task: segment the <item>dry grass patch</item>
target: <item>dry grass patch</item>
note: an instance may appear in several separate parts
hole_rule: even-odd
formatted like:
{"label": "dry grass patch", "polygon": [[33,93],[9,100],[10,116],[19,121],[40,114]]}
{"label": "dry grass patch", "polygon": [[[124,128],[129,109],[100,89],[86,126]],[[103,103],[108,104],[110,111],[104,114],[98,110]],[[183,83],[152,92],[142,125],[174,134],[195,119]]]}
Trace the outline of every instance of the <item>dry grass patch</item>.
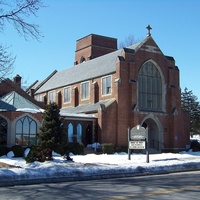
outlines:
{"label": "dry grass patch", "polygon": [[22,167],[11,165],[6,163],[0,162],[0,168],[20,168]]}

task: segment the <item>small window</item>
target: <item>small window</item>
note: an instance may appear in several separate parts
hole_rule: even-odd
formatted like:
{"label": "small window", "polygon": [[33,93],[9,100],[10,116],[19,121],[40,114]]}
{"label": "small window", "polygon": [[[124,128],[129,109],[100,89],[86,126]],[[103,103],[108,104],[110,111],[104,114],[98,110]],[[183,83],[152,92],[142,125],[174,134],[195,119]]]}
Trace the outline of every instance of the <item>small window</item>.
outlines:
{"label": "small window", "polygon": [[85,57],[82,56],[80,60],[80,64],[81,63],[85,62]]}
{"label": "small window", "polygon": [[71,89],[72,88],[68,87],[64,89],[64,102],[67,103],[71,101]]}
{"label": "small window", "polygon": [[88,99],[89,97],[89,82],[84,82],[86,83],[82,83],[81,88],[81,99]]}
{"label": "small window", "polygon": [[81,142],[82,140],[82,127],[80,123],[77,125],[77,142]]}
{"label": "small window", "polygon": [[112,94],[111,93],[111,76],[106,77],[102,78],[102,95]]}
{"label": "small window", "polygon": [[4,118],[0,117],[0,145],[7,145],[7,122]]}
{"label": "small window", "polygon": [[42,95],[40,94],[38,95],[37,95],[36,99],[37,97],[37,101],[42,101]]}
{"label": "small window", "polygon": [[51,92],[49,92],[49,102],[51,103],[55,102],[55,91]]}
{"label": "small window", "polygon": [[68,142],[73,142],[73,126],[71,122],[68,126]]}

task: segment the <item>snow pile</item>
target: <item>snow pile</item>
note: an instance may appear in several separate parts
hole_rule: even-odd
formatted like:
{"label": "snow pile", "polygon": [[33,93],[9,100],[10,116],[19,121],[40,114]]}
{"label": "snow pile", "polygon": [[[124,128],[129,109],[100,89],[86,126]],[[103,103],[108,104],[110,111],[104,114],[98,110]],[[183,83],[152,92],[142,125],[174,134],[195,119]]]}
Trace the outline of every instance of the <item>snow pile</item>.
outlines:
{"label": "snow pile", "polygon": [[[143,173],[152,173],[168,171],[168,172],[175,171],[179,171],[196,168],[198,165],[200,168],[200,152],[196,152],[188,151],[190,152],[171,153],[153,154],[149,156],[149,163],[146,162],[146,154],[131,154],[131,160],[128,159],[128,154],[123,152],[121,153],[116,153],[112,155],[103,154],[99,155],[92,154],[84,155],[76,155],[70,154],[70,156],[74,162],[67,162],[64,158],[57,154],[54,154],[54,161],[47,161],[43,163],[38,162],[28,163],[22,158],[17,158],[13,157],[12,152],[5,156],[0,157],[0,162],[1,162],[16,166],[16,168],[0,168],[0,173],[1,181],[4,180],[27,180],[52,178],[75,177],[87,177],[101,175],[108,175],[124,173],[124,174]],[[26,151],[25,154],[29,154]]]}

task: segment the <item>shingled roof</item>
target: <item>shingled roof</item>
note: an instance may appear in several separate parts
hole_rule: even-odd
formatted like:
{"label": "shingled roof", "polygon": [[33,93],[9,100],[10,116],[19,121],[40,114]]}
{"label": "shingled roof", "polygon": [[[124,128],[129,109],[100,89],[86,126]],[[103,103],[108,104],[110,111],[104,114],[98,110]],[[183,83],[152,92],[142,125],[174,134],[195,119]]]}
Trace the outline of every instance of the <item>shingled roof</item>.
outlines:
{"label": "shingled roof", "polygon": [[[116,63],[117,59],[121,60],[122,52],[131,53],[133,54],[137,52],[140,48],[151,36],[148,36],[141,42],[119,50],[117,50],[113,52],[79,64],[58,72],[56,72],[49,77],[45,79],[41,85],[35,88],[35,94],[39,94],[45,92],[70,85],[81,82],[108,75],[116,72]],[[169,57],[166,58],[169,59]]]}
{"label": "shingled roof", "polygon": [[[91,60],[85,62],[55,73],[48,81],[38,89],[35,93],[36,94],[44,92],[61,87],[62,87],[80,82],[82,82],[90,79],[99,77],[114,73],[116,72],[116,61],[118,56],[121,56],[122,49],[110,53]],[[136,51],[137,47],[142,43],[138,43],[133,45],[129,47],[128,48]]]}

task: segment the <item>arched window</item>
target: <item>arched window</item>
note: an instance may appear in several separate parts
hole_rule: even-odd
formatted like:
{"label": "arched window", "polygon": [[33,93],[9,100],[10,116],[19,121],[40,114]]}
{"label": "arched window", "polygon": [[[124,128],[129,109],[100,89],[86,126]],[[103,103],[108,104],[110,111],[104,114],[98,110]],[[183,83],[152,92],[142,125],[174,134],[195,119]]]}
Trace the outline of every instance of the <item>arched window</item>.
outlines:
{"label": "arched window", "polygon": [[90,124],[89,126],[88,124],[85,131],[86,135],[86,143],[88,144],[92,144],[92,138],[93,140],[92,136],[92,132]]}
{"label": "arched window", "polygon": [[68,126],[68,142],[73,142],[73,126],[71,122]]}
{"label": "arched window", "polygon": [[31,145],[36,144],[36,140],[37,126],[36,122],[31,118],[27,116],[24,117],[19,119],[16,123],[16,132],[15,130],[16,136],[16,144],[21,145]]}
{"label": "arched window", "polygon": [[80,64],[81,63],[85,62],[85,57],[82,56],[80,60]]}
{"label": "arched window", "polygon": [[77,142],[82,142],[82,127],[80,123],[77,125]]}
{"label": "arched window", "polygon": [[150,62],[146,62],[141,68],[139,72],[138,83],[138,105],[140,110],[160,111],[162,110],[162,81],[160,73],[156,66],[151,62],[149,61]]}
{"label": "arched window", "polygon": [[4,118],[0,117],[0,145],[7,145],[7,122]]}

